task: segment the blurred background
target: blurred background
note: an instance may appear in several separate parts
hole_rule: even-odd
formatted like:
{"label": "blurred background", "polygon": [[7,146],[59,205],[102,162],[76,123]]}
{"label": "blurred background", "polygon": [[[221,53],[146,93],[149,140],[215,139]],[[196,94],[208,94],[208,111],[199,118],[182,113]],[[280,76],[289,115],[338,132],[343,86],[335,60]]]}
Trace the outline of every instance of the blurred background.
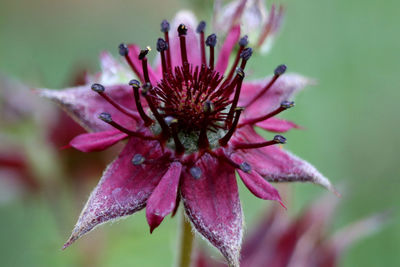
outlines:
{"label": "blurred background", "polygon": [[[343,256],[340,262],[343,266],[399,266],[400,230],[399,218],[400,188],[399,174],[400,122],[398,116],[398,100],[400,96],[400,37],[398,33],[400,2],[392,0],[382,2],[358,0],[350,1],[287,0],[283,2],[287,10],[283,28],[270,53],[262,57],[253,57],[249,66],[253,73],[248,79],[261,77],[272,72],[276,65],[286,63],[289,69],[317,79],[319,84],[308,88],[297,97],[296,107],[283,115],[303,126],[306,130],[295,130],[285,135],[289,141],[285,147],[313,164],[335,184],[345,188],[339,207],[332,221],[330,232],[368,215],[387,210],[393,210],[392,220],[377,233],[356,243]],[[126,219],[100,227],[65,251],[59,250],[70,232],[88,195],[100,176],[103,168],[118,152],[118,147],[105,153],[85,154],[67,150],[58,150],[75,134],[83,131],[62,115],[38,101],[28,93],[22,84],[2,82],[0,94],[0,164],[8,167],[0,169],[0,257],[2,266],[171,266],[174,260],[178,220],[169,218],[150,236],[143,211]],[[132,42],[153,46],[160,35],[159,24],[163,18],[172,19],[176,12],[183,8],[192,9],[200,18],[211,20],[212,0],[167,0],[127,1],[85,0],[55,1],[1,0],[0,5],[0,73],[24,82],[30,87],[60,88],[79,83],[79,75],[83,70],[98,71],[98,54],[106,49],[116,55],[119,42]],[[288,215],[294,216],[324,193],[323,189],[307,184],[291,184]],[[255,198],[241,185],[241,197],[248,230],[270,204]],[[13,96],[12,104],[5,102]]]}

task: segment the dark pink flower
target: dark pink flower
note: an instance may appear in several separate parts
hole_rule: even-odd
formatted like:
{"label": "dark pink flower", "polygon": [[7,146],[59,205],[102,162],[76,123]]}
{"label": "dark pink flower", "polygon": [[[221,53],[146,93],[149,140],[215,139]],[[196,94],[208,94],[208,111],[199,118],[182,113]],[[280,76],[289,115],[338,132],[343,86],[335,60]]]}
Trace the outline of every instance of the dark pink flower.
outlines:
{"label": "dark pink flower", "polygon": [[[248,83],[244,82],[246,64],[252,54],[246,36],[240,38],[240,25],[234,25],[230,30],[217,55],[217,35],[205,36],[205,22],[200,22],[197,26],[193,15],[184,11],[178,15],[171,27],[167,20],[160,23],[164,37],[157,40],[158,64],[153,70],[148,64],[147,58],[150,48],[140,50],[137,45],[119,45],[119,51],[133,71],[131,83],[109,83],[107,87],[99,83],[60,91],[44,90],[40,94],[57,102],[83,126],[93,132],[77,136],[69,143],[72,147],[85,152],[102,150],[126,138],[127,144],[117,159],[109,165],[99,183],[92,193],[71,235],[64,248],[99,224],[131,214],[146,207],[146,216],[152,232],[161,222],[165,216],[175,211],[181,199],[186,213],[197,231],[218,248],[232,266],[237,266],[242,236],[243,220],[235,174],[237,170],[245,185],[259,198],[282,202],[278,192],[269,182],[312,182],[333,190],[329,181],[308,163],[276,146],[285,142],[285,138],[279,135],[266,142],[252,127],[257,126],[273,132],[284,132],[296,127],[293,123],[272,117],[293,106],[291,99],[294,94],[309,83],[308,79],[296,74],[284,74],[287,66],[283,65],[277,67],[272,77]],[[103,72],[111,72],[108,68],[125,70],[107,55],[107,60],[102,54]],[[229,57],[238,48],[233,65],[228,68]],[[106,66],[105,61],[113,62]]]}
{"label": "dark pink flower", "polygon": [[[385,213],[377,214],[363,219],[353,223],[337,231],[331,235],[328,234],[328,228],[331,224],[335,209],[338,201],[330,197],[325,197],[309,207],[296,218],[291,219],[285,214],[284,214],[275,206],[268,210],[258,223],[256,227],[251,228],[249,235],[244,240],[241,254],[240,263],[240,267],[262,267],[266,266],[277,267],[332,267],[337,266],[342,254],[356,241],[379,230],[388,217]],[[208,256],[204,249],[199,249],[197,253],[192,265],[194,267],[220,267],[227,266],[223,263]]]}

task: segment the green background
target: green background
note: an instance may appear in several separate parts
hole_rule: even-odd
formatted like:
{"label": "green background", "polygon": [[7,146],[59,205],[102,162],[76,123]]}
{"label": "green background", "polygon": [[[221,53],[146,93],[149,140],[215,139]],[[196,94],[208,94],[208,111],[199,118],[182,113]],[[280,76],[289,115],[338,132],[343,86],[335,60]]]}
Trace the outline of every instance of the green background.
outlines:
{"label": "green background", "polygon": [[[344,266],[399,266],[400,228],[398,212],[400,200],[399,162],[400,132],[398,113],[400,94],[400,68],[399,1],[332,0],[326,1],[311,0],[297,1],[285,1],[287,12],[283,29],[270,54],[264,57],[253,57],[249,66],[255,73],[249,79],[271,73],[274,67],[281,63],[287,64],[289,69],[317,79],[318,85],[310,87],[298,96],[295,108],[283,115],[307,128],[301,131],[295,130],[285,135],[289,141],[285,147],[312,163],[336,184],[346,187],[340,206],[334,218],[332,229],[338,228],[369,214],[390,209],[394,211],[392,221],[378,233],[359,242],[346,252],[341,262]],[[145,3],[132,1],[102,1],[1,0],[0,5],[0,71],[13,76],[33,86],[60,88],[67,82],[74,68],[97,68],[97,57],[100,51],[107,50],[117,53],[116,47],[121,41],[153,46],[159,34],[159,22],[165,18],[171,19],[176,11],[182,8],[192,8],[199,16],[206,14],[206,19],[210,18],[211,1],[165,1],[149,0]],[[50,192],[5,204],[0,206],[0,257],[2,266],[169,266],[173,263],[177,220],[169,218],[150,236],[143,212],[116,223],[101,227],[64,252],[59,249],[68,235],[94,182],[83,185],[81,198],[72,199],[74,188],[65,188],[61,194]],[[294,195],[289,213],[295,213],[322,194],[322,189],[307,184],[293,185]],[[266,204],[241,188],[241,195],[248,230],[260,211]],[[22,143],[41,149],[36,140],[20,131]],[[48,195],[58,195],[58,201],[49,204]],[[40,166],[40,171],[56,167]],[[44,159],[41,164],[50,164]]]}

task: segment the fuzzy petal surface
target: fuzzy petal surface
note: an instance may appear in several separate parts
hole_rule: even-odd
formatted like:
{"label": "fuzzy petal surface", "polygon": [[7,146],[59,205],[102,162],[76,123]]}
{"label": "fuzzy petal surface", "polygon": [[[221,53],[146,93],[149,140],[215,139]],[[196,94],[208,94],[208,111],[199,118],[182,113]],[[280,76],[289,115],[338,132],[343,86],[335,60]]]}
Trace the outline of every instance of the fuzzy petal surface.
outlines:
{"label": "fuzzy petal surface", "polygon": [[221,74],[224,74],[227,68],[230,58],[232,51],[236,44],[237,44],[240,37],[240,26],[238,25],[232,28],[229,32],[220,51],[219,52],[218,59],[215,70]]}
{"label": "fuzzy petal surface", "polygon": [[[315,169],[316,168],[309,163],[275,145],[263,147],[264,148],[238,150],[235,155],[245,161],[257,172],[265,179],[270,182],[310,182],[322,186],[338,195],[338,193],[328,179]],[[247,126],[238,130],[235,135],[235,139],[232,141],[232,145],[236,142],[247,143],[256,143],[265,141],[266,140],[257,134],[252,127]]]}
{"label": "fuzzy petal surface", "polygon": [[[107,112],[111,114],[113,120],[123,125],[128,128],[133,129],[136,125],[135,121],[131,118],[120,112],[97,93],[91,90],[91,85],[87,85],[83,86],[71,88],[63,90],[55,90],[47,89],[39,90],[39,95],[49,99],[57,103],[74,119],[83,127],[88,130],[95,131],[103,131],[113,129],[113,127],[99,119],[98,115],[103,112]],[[136,107],[134,103],[132,88],[127,85],[114,85],[112,86],[106,86],[106,93],[118,103],[123,105],[126,107],[136,111]]]}
{"label": "fuzzy petal surface", "polygon": [[118,142],[128,137],[128,135],[117,130],[110,130],[106,131],[93,133],[87,133],[81,134],[75,137],[70,141],[69,145],[74,148],[80,151],[85,152],[101,151],[104,150]]}
{"label": "fuzzy petal surface", "polygon": [[293,99],[294,95],[306,86],[312,84],[311,80],[303,76],[296,74],[284,74],[276,81],[272,87],[263,94],[256,100],[252,102],[255,97],[259,94],[272,78],[271,76],[265,79],[244,83],[242,87],[242,92],[240,97],[238,106],[246,107],[241,118],[242,121],[247,119],[247,120],[265,115],[279,107],[282,101]]}
{"label": "fuzzy petal surface", "polygon": [[195,178],[188,170],[184,173],[181,190],[182,198],[186,213],[197,231],[202,235],[212,244],[219,249],[228,261],[229,266],[239,266],[239,256],[242,238],[242,232],[243,222],[241,206],[238,193],[238,189],[234,170],[231,166],[212,157],[206,153],[197,163],[195,167],[201,169],[201,174]]}
{"label": "fuzzy petal surface", "polygon": [[293,122],[273,117],[266,120],[259,122],[258,121],[255,125],[263,129],[271,132],[282,133],[286,132],[292,129],[297,129],[302,128]]}
{"label": "fuzzy petal surface", "polygon": [[[118,158],[111,163],[105,171],[99,183],[90,195],[89,199],[80,215],[76,225],[69,240],[65,243],[64,248],[70,246],[74,241],[91,230],[97,225],[129,215],[144,208],[147,200],[159,182],[161,178],[167,170],[169,165],[167,161],[161,157],[162,154],[157,141],[145,142],[137,139],[131,138]],[[132,164],[132,158],[138,154],[142,155],[147,161],[139,165]]]}
{"label": "fuzzy petal surface", "polygon": [[146,211],[146,216],[148,223],[150,227],[150,232],[153,232],[154,229],[159,226],[165,217],[175,209],[177,195],[181,173],[182,167],[181,163],[177,162],[173,162],[169,167],[168,171],[164,175],[154,191],[147,202]]}

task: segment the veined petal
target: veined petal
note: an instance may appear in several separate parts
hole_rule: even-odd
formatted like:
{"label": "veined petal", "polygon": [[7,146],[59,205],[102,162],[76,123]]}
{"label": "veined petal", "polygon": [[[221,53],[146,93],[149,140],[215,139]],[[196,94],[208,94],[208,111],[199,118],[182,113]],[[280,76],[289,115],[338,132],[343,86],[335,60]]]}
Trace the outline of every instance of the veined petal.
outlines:
{"label": "veined petal", "polygon": [[[99,119],[98,115],[103,112],[109,112],[114,120],[128,128],[134,129],[136,122],[131,118],[120,112],[103,98],[91,89],[89,84],[84,86],[70,88],[63,90],[59,90],[43,89],[38,91],[40,96],[50,99],[58,104],[74,119],[83,127],[92,131],[103,131],[113,129],[113,127]],[[132,88],[127,85],[115,85],[113,86],[106,87],[106,93],[118,103],[135,111],[136,109],[133,98]]]}
{"label": "veined petal", "polygon": [[239,254],[241,245],[243,220],[236,179],[233,167],[212,157],[206,153],[198,162],[194,168],[198,168],[196,171],[196,175],[192,175],[189,169],[184,174],[181,190],[184,205],[186,213],[196,229],[212,244],[220,250],[227,260],[230,266],[239,266]]}
{"label": "veined petal", "polygon": [[232,28],[229,32],[219,53],[218,58],[218,59],[215,70],[221,74],[224,74],[229,62],[230,56],[232,52],[233,49],[237,43],[240,37],[240,26],[238,25]]}
{"label": "veined petal", "polygon": [[[138,57],[140,53],[140,49],[141,50],[139,46],[135,44],[130,44],[128,45],[129,51],[129,56],[139,73],[142,81],[143,79],[143,73],[142,62]],[[154,85],[156,85],[160,77],[158,76],[149,63],[148,64],[148,70],[150,82]]]}
{"label": "veined petal", "polygon": [[[125,216],[129,215],[145,207],[147,200],[168,168],[169,163],[161,157],[162,152],[157,141],[146,142],[133,138],[131,138],[119,157],[110,164],[104,173],[99,183],[90,196],[69,239],[65,244],[63,248],[70,246],[77,239],[91,230],[98,225]],[[137,155],[143,157],[144,162],[140,164],[133,164],[132,159]]]}
{"label": "veined petal", "polygon": [[277,189],[275,188],[255,171],[253,170],[248,173],[238,170],[239,175],[246,186],[255,196],[265,200],[273,200],[277,201],[283,205],[281,198]]}
{"label": "veined petal", "polygon": [[243,113],[242,120],[256,118],[269,113],[278,107],[282,101],[291,100],[295,95],[298,92],[306,86],[313,83],[311,80],[303,76],[296,74],[285,74],[276,81],[272,87],[263,94],[256,100],[252,102],[254,98],[261,92],[271,79],[271,77],[261,80],[244,83],[242,87],[242,91],[238,106],[246,107]]}
{"label": "veined petal", "polygon": [[[237,152],[237,155],[243,160],[250,164],[253,169],[269,182],[309,182],[320,185],[333,192],[338,195],[336,190],[327,178],[320,173],[311,164],[284,150],[275,145],[254,149],[244,149]],[[236,142],[254,143],[266,141],[262,137],[257,134],[252,127],[247,126],[238,130],[235,135],[232,144]]]}
{"label": "veined petal", "polygon": [[294,128],[302,128],[293,122],[281,119],[275,118],[274,117],[260,122],[255,123],[257,124],[255,125],[263,129],[271,132],[282,133],[286,132]]}
{"label": "veined petal", "polygon": [[187,27],[186,42],[188,61],[195,66],[200,65],[201,60],[199,44],[199,39],[195,31],[197,24],[197,20],[195,16],[192,12],[188,11],[181,11],[176,14],[171,25],[170,36],[169,34],[170,41],[171,61],[173,69],[176,66],[182,66],[180,45],[180,41],[177,29],[180,24],[183,24]]}
{"label": "veined petal", "polygon": [[117,130],[110,130],[106,131],[93,133],[87,133],[81,134],[72,139],[69,144],[72,147],[78,150],[83,152],[87,152],[100,151],[106,149],[111,146],[123,139],[128,137],[128,135]]}
{"label": "veined petal", "polygon": [[154,191],[147,202],[146,211],[146,216],[148,223],[150,227],[150,232],[153,232],[154,229],[160,225],[164,218],[166,216],[173,211],[175,207],[182,166],[180,162],[173,162],[169,167],[168,171],[164,175]]}

